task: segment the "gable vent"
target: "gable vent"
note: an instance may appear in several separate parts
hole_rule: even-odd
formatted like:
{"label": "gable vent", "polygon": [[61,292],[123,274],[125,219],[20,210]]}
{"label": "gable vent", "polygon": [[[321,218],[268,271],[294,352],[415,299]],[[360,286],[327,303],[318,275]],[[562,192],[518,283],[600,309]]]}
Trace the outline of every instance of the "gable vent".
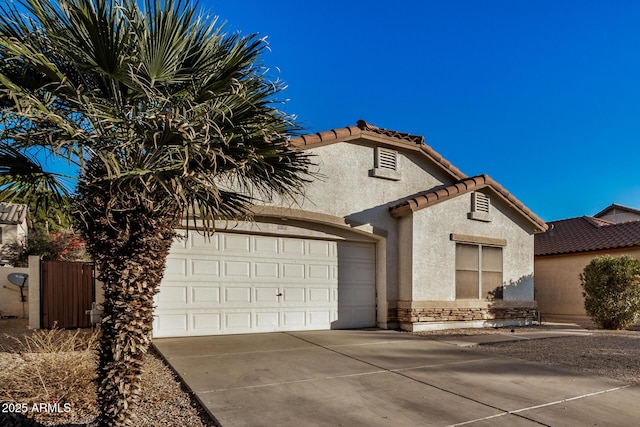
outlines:
{"label": "gable vent", "polygon": [[482,193],[474,192],[472,195],[472,201],[473,205],[472,207],[472,211],[479,212],[489,213],[490,205],[490,200],[488,196]]}
{"label": "gable vent", "polygon": [[377,147],[377,167],[387,169],[393,170],[397,170],[397,151],[381,147]]}
{"label": "gable vent", "polygon": [[471,193],[471,212],[468,213],[468,218],[471,219],[486,222],[491,222],[492,220],[490,213],[490,207],[491,205],[489,196],[483,193],[477,192]]}
{"label": "gable vent", "polygon": [[377,146],[375,150],[374,168],[370,170],[370,176],[380,178],[396,181],[401,180],[401,174],[399,168],[398,151],[391,149]]}

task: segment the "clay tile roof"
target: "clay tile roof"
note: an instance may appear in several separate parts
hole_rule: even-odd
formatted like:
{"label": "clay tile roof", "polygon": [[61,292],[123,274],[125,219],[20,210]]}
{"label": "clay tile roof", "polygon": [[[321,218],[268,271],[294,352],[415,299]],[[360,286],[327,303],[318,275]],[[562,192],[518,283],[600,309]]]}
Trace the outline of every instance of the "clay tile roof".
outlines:
{"label": "clay tile roof", "polygon": [[26,205],[22,204],[18,204],[1,202],[0,205],[0,224],[21,224],[25,219],[28,213],[28,209]]}
{"label": "clay tile roof", "polygon": [[350,126],[342,128],[338,128],[313,134],[306,134],[291,139],[290,141],[293,146],[303,149],[311,148],[320,146],[362,138],[368,135],[379,136],[389,138],[396,143],[401,143],[413,147],[417,146],[420,152],[438,165],[450,174],[456,179],[461,179],[468,176],[454,166],[431,147],[425,143],[424,137],[422,136],[381,128],[371,124],[363,120],[357,120],[357,126]]}
{"label": "clay tile roof", "polygon": [[394,217],[400,217],[410,212],[419,210],[456,196],[487,187],[491,189],[516,209],[528,220],[533,224],[536,230],[540,231],[544,231],[548,228],[543,220],[538,217],[518,200],[500,185],[487,175],[483,174],[477,176],[465,178],[455,183],[450,185],[429,190],[411,197],[389,208],[390,213]]}
{"label": "clay tile roof", "polygon": [[424,137],[422,136],[405,133],[392,130],[383,129],[368,123],[363,120],[358,120],[357,123],[358,128],[365,131],[370,131],[382,135],[405,140],[417,144],[424,144]]}
{"label": "clay tile roof", "polygon": [[640,221],[635,221],[620,223],[615,223],[592,217],[585,216],[581,217],[550,222],[548,231],[535,236],[535,256],[567,254],[633,247],[640,246]]}

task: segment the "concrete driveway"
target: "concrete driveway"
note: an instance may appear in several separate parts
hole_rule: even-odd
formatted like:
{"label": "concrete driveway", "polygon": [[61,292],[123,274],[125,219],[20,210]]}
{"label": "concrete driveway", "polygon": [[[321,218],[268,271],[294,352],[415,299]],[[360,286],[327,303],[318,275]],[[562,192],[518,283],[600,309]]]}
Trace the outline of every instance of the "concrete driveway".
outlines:
{"label": "concrete driveway", "polygon": [[336,330],[183,338],[155,339],[154,344],[222,426],[448,426],[461,425],[484,426],[626,426],[637,425],[640,419],[640,389],[612,379],[589,376],[500,356],[496,357],[447,343],[388,330]]}

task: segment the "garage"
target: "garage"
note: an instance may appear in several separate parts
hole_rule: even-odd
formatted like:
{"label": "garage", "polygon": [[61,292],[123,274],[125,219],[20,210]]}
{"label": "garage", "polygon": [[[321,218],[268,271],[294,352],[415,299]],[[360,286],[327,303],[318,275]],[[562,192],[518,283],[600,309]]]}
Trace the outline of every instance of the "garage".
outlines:
{"label": "garage", "polygon": [[370,243],[223,232],[218,232],[207,238],[191,230],[187,239],[180,239],[174,243],[167,261],[167,268],[156,299],[156,317],[154,323],[154,337],[169,337],[305,330],[340,329],[376,326],[375,259],[375,244]]}

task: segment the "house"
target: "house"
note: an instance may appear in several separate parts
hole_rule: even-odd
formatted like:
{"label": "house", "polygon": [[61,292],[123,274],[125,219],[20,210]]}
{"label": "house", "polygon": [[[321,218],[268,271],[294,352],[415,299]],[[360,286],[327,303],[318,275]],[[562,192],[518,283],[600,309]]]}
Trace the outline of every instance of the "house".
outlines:
{"label": "house", "polygon": [[275,201],[254,208],[254,222],[219,223],[218,232],[208,239],[191,230],[181,232],[189,238],[176,240],[167,261],[167,269],[156,300],[155,337],[374,327],[415,331],[454,327],[525,324],[536,320],[537,306],[534,297],[533,268],[534,234],[546,230],[546,224],[487,174],[469,177],[424,143],[423,137],[376,127],[361,120],[356,125],[294,138],[292,144],[313,154],[320,176],[307,186],[305,197],[293,205]]}
{"label": "house", "polygon": [[640,260],[640,212],[635,209],[612,205],[593,217],[585,216],[550,222],[548,232],[535,235],[535,260],[536,298],[541,314],[547,318],[558,317],[574,317],[578,319],[587,319],[579,275],[595,256],[608,254],[612,256],[628,255]]}
{"label": "house", "polygon": [[594,217],[616,223],[619,223],[632,221],[636,221],[640,220],[640,209],[637,209],[617,204],[611,204],[611,205],[594,215]]}
{"label": "house", "polygon": [[27,221],[28,211],[28,207],[23,204],[19,204],[0,202],[0,249],[5,245],[24,241],[27,235],[28,229]]}

